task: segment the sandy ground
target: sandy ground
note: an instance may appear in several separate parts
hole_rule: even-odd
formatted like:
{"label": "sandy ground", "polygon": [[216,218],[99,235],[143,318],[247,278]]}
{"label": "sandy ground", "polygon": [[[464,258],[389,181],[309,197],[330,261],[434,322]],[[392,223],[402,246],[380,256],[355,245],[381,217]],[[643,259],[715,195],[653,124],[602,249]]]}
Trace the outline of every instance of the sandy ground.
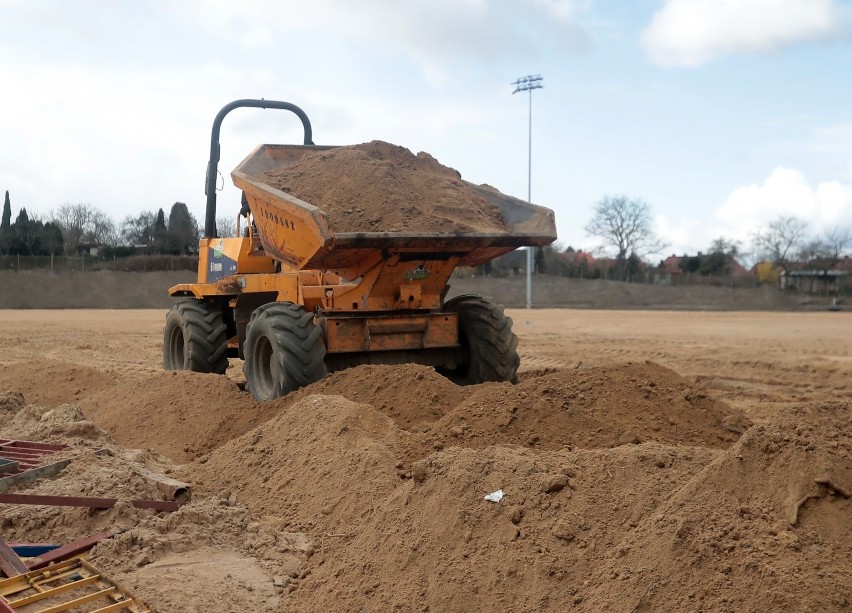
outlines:
{"label": "sandy ground", "polygon": [[[846,313],[512,310],[522,361],[520,385],[490,384],[460,389],[423,367],[366,368],[338,373],[288,398],[260,405],[241,390],[242,368],[235,360],[225,377],[161,371],[162,310],[0,311],[0,437],[71,443],[73,463],[63,475],[16,491],[141,498],[158,496],[139,469],[175,476],[194,485],[194,500],[172,515],[119,507],[105,513],[0,505],[0,535],[15,542],[69,540],[109,527],[127,531],[95,548],[92,559],[163,611],[252,610],[536,610],[628,611],[849,610],[852,605],[852,426],[852,315]],[[500,504],[485,503],[481,496],[501,487],[507,495]],[[109,457],[91,455],[97,447],[111,449]]]}

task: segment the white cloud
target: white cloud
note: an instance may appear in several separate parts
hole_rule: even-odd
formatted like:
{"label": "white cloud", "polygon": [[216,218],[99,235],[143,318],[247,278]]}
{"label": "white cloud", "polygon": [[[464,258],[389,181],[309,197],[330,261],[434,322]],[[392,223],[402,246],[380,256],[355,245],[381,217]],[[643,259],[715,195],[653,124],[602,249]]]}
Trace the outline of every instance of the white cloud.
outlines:
{"label": "white cloud", "polygon": [[761,185],[754,184],[736,188],[715,214],[729,235],[746,241],[754,231],[781,216],[795,216],[806,220],[813,232],[820,232],[838,225],[852,227],[852,186],[837,181],[823,182],[812,185],[800,171],[778,167],[770,174]]}
{"label": "white cloud", "polygon": [[842,31],[848,20],[849,9],[840,7],[832,0],[665,0],[664,6],[654,16],[651,23],[642,33],[641,44],[652,61],[663,66],[697,66],[722,56],[739,53],[770,52],[801,43],[833,37]]}
{"label": "white cloud", "polygon": [[672,215],[660,214],[655,219],[655,232],[669,245],[666,254],[690,254],[707,249],[712,241],[720,237],[740,241],[747,251],[755,232],[781,216],[794,216],[807,221],[810,235],[815,236],[838,227],[852,230],[852,185],[837,181],[810,183],[804,174],[796,170],[778,167],[762,182],[735,188],[724,202],[717,207],[706,207],[707,214]]}
{"label": "white cloud", "polygon": [[201,26],[218,36],[247,46],[273,48],[278,40],[309,32],[313,38],[304,51],[304,61],[310,61],[313,53],[340,40],[356,41],[362,46],[386,57],[403,57],[413,62],[434,83],[448,82],[447,74],[459,70],[461,61],[472,60],[494,62],[511,58],[522,60],[535,59],[552,52],[576,51],[588,48],[592,39],[578,18],[588,7],[588,0],[425,0],[406,2],[391,0],[366,0],[359,2],[338,2],[334,0],[292,0],[286,3],[275,0],[247,0],[237,3],[226,0],[193,0],[176,3],[162,2],[163,10],[172,11],[194,27]]}

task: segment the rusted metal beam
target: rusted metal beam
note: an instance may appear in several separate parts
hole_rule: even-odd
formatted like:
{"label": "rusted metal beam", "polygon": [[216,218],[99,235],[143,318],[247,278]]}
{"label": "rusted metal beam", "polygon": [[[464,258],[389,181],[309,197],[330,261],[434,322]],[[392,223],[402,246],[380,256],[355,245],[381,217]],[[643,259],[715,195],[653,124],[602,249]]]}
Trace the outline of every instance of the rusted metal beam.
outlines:
{"label": "rusted metal beam", "polygon": [[101,540],[114,536],[116,533],[106,530],[74,541],[58,548],[42,554],[26,563],[28,571],[40,569],[52,563],[64,560],[72,557],[90,549]]}
{"label": "rusted metal beam", "polygon": [[13,439],[0,439],[0,449],[15,448],[20,448],[29,449],[52,452],[58,451],[67,448],[67,445],[34,441],[19,440]]}
{"label": "rusted metal beam", "polygon": [[29,570],[23,562],[14,552],[5,540],[0,537],[0,570],[4,573],[6,577],[14,577],[29,572]]}
{"label": "rusted metal beam", "polygon": [[70,458],[40,467],[30,469],[20,473],[0,478],[0,493],[13,486],[40,478],[54,475],[58,473],[66,467],[70,462]]}
{"label": "rusted metal beam", "polygon": [[[111,508],[120,500],[113,498],[80,497],[25,494],[6,494],[0,494],[0,504],[18,504],[52,506],[67,506],[106,509]],[[176,502],[152,500],[144,500],[134,499],[129,501],[135,508],[151,509],[162,511],[176,511],[181,505]]]}

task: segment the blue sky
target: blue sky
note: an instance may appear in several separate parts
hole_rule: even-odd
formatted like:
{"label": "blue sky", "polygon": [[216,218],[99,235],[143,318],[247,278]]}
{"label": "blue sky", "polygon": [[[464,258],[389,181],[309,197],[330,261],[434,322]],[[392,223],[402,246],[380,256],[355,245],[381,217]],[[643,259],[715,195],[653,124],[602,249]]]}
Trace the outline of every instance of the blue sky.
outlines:
{"label": "blue sky", "polygon": [[[852,228],[852,4],[839,0],[409,0],[332,1],[206,0],[116,2],[108,0],[0,0],[0,191],[9,189],[15,214],[20,206],[44,215],[64,203],[90,202],[116,219],[184,201],[201,222],[204,212],[203,186],[211,121],[221,106],[238,97],[293,101],[310,115],[317,144],[348,144],[380,139],[429,153],[473,182],[490,184],[511,195],[527,197],[528,96],[512,93],[512,80],[527,74],[542,74],[545,88],[534,91],[532,103],[532,201],[555,209],[560,244],[593,250],[601,242],[583,232],[595,204],[606,195],[626,194],[650,204],[656,229],[673,253],[701,251],[717,236],[747,241],[754,231],[780,215],[798,215],[809,222],[814,233],[837,226]],[[260,142],[300,142],[299,121],[284,112],[247,109],[233,112],[223,125],[219,213],[236,215],[239,198],[228,172]]]}

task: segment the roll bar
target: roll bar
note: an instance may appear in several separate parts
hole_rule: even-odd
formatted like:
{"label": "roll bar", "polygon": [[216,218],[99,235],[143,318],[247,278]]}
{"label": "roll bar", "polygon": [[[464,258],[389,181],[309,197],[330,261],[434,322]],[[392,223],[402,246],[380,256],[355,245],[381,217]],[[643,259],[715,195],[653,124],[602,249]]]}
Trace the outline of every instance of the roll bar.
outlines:
{"label": "roll bar", "polygon": [[219,140],[221,124],[227,114],[234,109],[244,107],[281,109],[290,111],[297,115],[301,121],[304,129],[304,145],[313,145],[311,123],[305,112],[297,106],[288,102],[258,99],[239,99],[224,106],[215,117],[211,133],[210,156],[207,167],[205,186],[205,194],[207,198],[204,234],[205,238],[216,238],[216,180],[218,173],[218,163],[220,159],[220,145]]}

